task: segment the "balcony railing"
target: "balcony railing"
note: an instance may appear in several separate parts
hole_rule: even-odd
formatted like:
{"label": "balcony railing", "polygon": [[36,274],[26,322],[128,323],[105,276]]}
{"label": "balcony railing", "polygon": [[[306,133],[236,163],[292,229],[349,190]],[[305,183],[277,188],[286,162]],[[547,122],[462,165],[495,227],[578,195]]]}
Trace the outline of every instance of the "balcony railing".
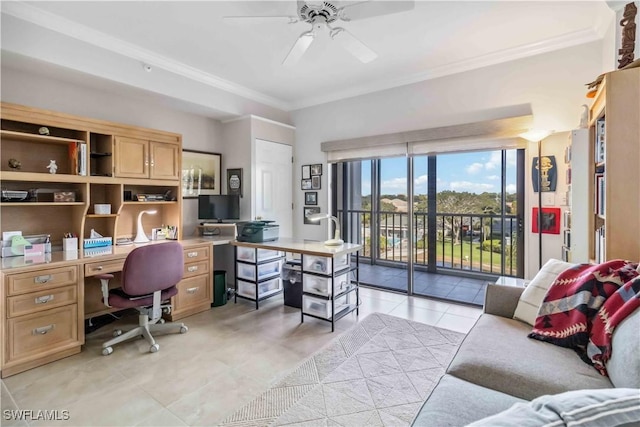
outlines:
{"label": "balcony railing", "polygon": [[[511,276],[517,276],[517,249],[516,240],[518,223],[515,215],[484,214],[466,214],[436,213],[436,248],[428,248],[427,213],[414,213],[413,261],[415,266],[427,266],[429,257],[428,251],[436,251],[436,265],[441,268]],[[349,210],[347,214],[351,241],[356,241],[364,246],[362,257],[394,263],[407,263],[409,252],[408,213],[382,212],[374,213],[362,210]],[[372,215],[376,226],[377,232],[371,233]],[[373,233],[378,237],[378,241],[370,239]]]}

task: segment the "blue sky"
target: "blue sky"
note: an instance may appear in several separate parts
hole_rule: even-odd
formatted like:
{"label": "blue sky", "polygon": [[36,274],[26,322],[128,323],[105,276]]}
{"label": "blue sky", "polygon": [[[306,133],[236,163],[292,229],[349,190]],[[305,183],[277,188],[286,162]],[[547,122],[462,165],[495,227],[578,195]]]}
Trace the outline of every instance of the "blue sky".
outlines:
{"label": "blue sky", "polygon": [[[437,175],[438,191],[447,190],[473,192],[471,193],[500,192],[501,154],[500,150],[490,152],[478,152],[438,155],[438,170]],[[406,180],[407,162],[405,157],[382,159],[381,166],[382,194],[406,194]],[[414,188],[415,194],[427,194],[427,157],[415,157],[414,168],[415,177]],[[516,192],[516,150],[507,150],[507,192],[512,193]],[[370,162],[364,160],[362,170],[362,195],[371,195],[370,171]]]}

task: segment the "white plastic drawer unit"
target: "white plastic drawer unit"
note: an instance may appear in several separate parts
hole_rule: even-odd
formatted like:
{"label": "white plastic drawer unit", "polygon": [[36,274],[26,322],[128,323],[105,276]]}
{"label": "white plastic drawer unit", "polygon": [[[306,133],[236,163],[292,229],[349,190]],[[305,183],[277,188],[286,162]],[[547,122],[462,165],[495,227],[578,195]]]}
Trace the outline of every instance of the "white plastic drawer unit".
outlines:
{"label": "white plastic drawer unit", "polygon": [[304,274],[303,283],[303,291],[327,297],[331,296],[335,287],[335,293],[339,294],[347,289],[350,283],[350,273],[348,272],[339,276],[335,277],[333,288],[332,286],[332,278],[330,277],[319,276],[311,274]]}
{"label": "white plastic drawer unit", "polygon": [[[262,298],[270,295],[282,290],[282,280],[278,277],[273,279],[258,283],[258,298]],[[254,299],[256,298],[256,284],[252,282],[246,282],[238,279],[237,284],[238,288],[237,291],[238,295]]]}
{"label": "white plastic drawer unit", "polygon": [[246,247],[237,247],[237,259],[242,261],[251,262],[255,263],[278,258],[282,257],[284,253],[280,251],[267,249],[257,249]]}
{"label": "white plastic drawer unit", "polygon": [[337,272],[350,266],[350,254],[344,254],[334,257],[336,258],[317,256],[304,255],[303,260],[303,266],[305,271],[310,271],[325,274],[332,274],[332,260],[334,264],[334,271]]}
{"label": "white plastic drawer unit", "polygon": [[[279,276],[281,272],[282,262],[280,259],[275,261],[257,265],[255,264],[249,264],[237,262],[237,277],[241,279],[257,281],[275,276]],[[256,266],[257,268],[257,278],[256,275]]]}
{"label": "white plastic drawer unit", "polygon": [[[308,295],[303,295],[303,313],[312,315],[326,319],[331,319],[332,315],[331,312],[331,299],[324,299],[315,297]],[[349,308],[352,300],[355,300],[355,294],[352,299],[352,293],[348,293],[334,300],[335,308],[334,316]]]}

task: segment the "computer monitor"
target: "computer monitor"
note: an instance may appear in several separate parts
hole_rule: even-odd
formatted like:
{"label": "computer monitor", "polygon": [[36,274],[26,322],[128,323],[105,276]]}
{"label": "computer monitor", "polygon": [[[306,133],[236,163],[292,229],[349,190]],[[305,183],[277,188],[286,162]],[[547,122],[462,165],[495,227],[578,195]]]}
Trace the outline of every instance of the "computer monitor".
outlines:
{"label": "computer monitor", "polygon": [[238,195],[199,195],[198,202],[198,219],[201,221],[218,222],[222,222],[226,220],[240,220],[240,201]]}

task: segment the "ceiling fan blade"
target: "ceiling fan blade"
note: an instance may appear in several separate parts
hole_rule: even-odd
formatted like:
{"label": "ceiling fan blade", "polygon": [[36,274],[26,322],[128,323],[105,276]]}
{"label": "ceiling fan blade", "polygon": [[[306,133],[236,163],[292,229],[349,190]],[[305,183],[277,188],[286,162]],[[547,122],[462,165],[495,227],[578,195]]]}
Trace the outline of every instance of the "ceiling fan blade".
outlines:
{"label": "ceiling fan blade", "polygon": [[313,41],[315,36],[312,31],[308,31],[301,34],[287,55],[282,64],[286,66],[292,65],[298,62],[299,60],[309,47]]}
{"label": "ceiling fan blade", "polygon": [[330,35],[332,39],[338,41],[340,45],[363,63],[367,63],[376,59],[378,55],[371,49],[345,29],[340,27],[332,29]]}
{"label": "ceiling fan blade", "polygon": [[339,15],[342,20],[349,21],[364,19],[372,17],[402,12],[414,9],[415,5],[415,1],[378,1],[364,0],[366,1],[354,2],[341,7]]}
{"label": "ceiling fan blade", "polygon": [[289,15],[265,15],[263,16],[224,16],[223,19],[229,21],[241,21],[243,20],[247,22],[254,22],[262,20],[265,21],[283,21],[290,24],[294,23],[299,22],[299,18],[297,16]]}

